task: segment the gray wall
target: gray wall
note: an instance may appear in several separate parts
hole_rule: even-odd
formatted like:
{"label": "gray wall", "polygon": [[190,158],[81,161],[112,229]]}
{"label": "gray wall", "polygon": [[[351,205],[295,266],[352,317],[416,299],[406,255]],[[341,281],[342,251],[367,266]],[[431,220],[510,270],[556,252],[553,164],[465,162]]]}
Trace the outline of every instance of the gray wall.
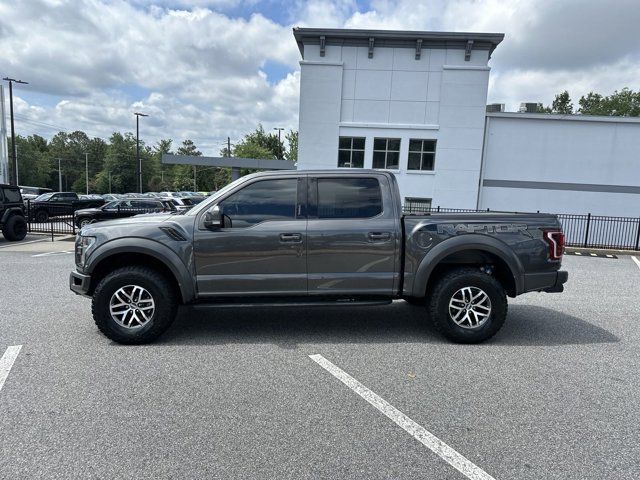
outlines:
{"label": "gray wall", "polygon": [[640,119],[634,118],[577,116],[505,113],[487,114],[483,168],[479,201],[479,208],[545,212],[623,216],[640,216]]}

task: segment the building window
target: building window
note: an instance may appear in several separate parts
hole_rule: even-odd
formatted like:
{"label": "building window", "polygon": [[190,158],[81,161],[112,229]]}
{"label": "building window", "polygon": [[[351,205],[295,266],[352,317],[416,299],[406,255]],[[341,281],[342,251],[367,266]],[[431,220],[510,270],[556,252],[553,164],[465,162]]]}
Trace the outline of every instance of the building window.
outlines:
{"label": "building window", "polygon": [[433,171],[434,169],[435,160],[436,140],[431,140],[411,139],[409,143],[408,166],[408,170],[414,170]]}
{"label": "building window", "polygon": [[425,212],[429,212],[431,210],[432,200],[431,198],[405,197],[404,211],[407,213]]}
{"label": "building window", "polygon": [[399,167],[399,156],[401,140],[396,138],[375,138],[374,141],[373,164],[373,168],[380,169],[390,169],[397,170]]}
{"label": "building window", "polygon": [[349,168],[364,168],[365,137],[341,137],[340,136],[339,140],[338,167]]}

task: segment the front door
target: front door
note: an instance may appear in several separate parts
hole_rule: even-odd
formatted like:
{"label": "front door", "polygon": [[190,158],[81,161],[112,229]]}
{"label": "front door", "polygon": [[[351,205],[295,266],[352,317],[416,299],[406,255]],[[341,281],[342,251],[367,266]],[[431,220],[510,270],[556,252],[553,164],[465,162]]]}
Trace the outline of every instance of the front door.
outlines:
{"label": "front door", "polygon": [[398,277],[399,239],[396,234],[399,222],[390,197],[390,187],[385,176],[363,177],[345,176],[328,176],[309,179],[309,216],[307,232],[308,244],[308,286],[310,295],[333,295],[362,294],[391,295]]}
{"label": "front door", "polygon": [[259,179],[243,185],[217,202],[223,221],[222,227],[209,229],[203,227],[201,222],[196,223],[194,246],[198,291],[199,296],[276,295],[305,295],[307,290],[306,245],[306,219],[304,208],[306,201],[306,178],[284,177],[280,178]]}

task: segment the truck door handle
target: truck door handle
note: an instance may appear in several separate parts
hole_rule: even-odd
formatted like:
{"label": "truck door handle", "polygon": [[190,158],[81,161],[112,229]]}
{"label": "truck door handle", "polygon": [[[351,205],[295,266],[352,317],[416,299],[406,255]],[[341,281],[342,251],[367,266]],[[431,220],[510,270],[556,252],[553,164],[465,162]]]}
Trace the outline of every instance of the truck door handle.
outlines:
{"label": "truck door handle", "polygon": [[372,241],[388,241],[391,237],[391,233],[389,232],[369,232],[368,234],[368,238]]}
{"label": "truck door handle", "polygon": [[301,243],[302,241],[302,235],[298,233],[283,233],[281,234],[280,235],[280,240],[281,242],[292,243]]}

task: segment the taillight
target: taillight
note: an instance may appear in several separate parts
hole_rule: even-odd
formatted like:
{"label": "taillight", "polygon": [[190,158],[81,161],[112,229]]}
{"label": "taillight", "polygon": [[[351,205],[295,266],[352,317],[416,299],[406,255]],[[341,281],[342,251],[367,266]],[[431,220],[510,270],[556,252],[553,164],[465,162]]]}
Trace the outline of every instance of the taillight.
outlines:
{"label": "taillight", "polygon": [[545,241],[548,243],[549,249],[549,258],[552,260],[560,260],[564,252],[565,237],[563,231],[554,230],[552,231],[544,231],[543,233]]}

